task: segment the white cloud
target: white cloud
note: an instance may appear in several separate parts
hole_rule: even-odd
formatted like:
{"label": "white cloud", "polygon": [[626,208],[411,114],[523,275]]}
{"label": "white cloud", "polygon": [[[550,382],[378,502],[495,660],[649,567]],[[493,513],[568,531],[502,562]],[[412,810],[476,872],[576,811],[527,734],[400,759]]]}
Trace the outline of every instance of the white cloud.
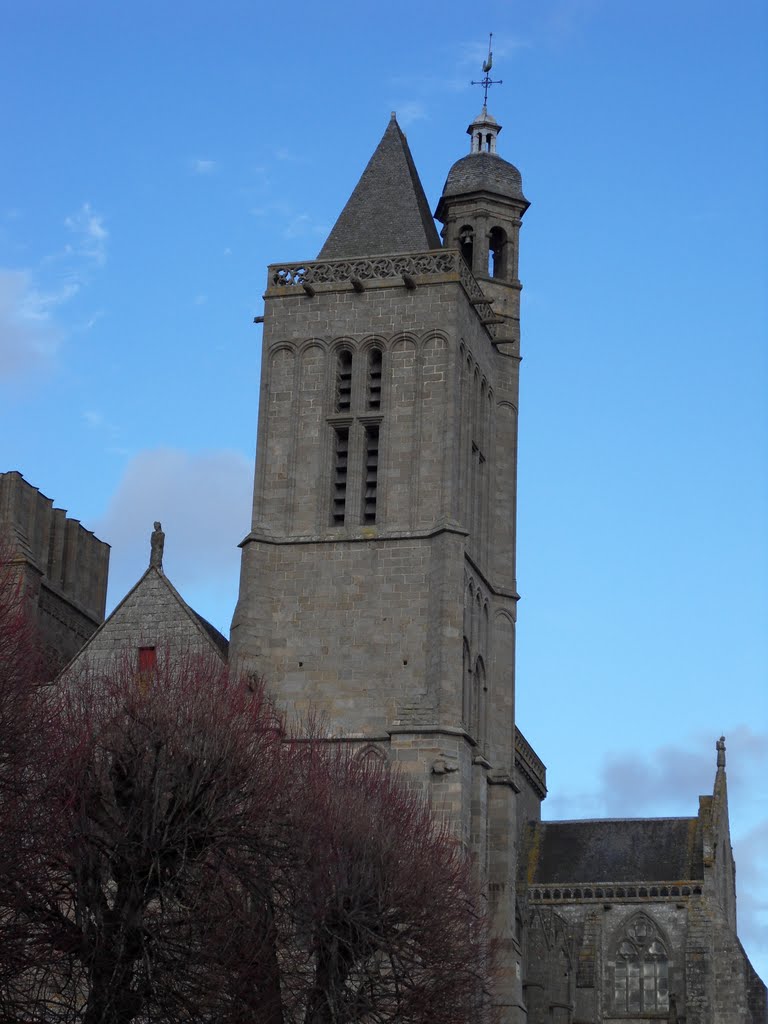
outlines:
{"label": "white cloud", "polygon": [[196,158],[189,163],[193,173],[200,175],[208,175],[214,172],[217,167],[217,162],[213,160]]}
{"label": "white cloud", "polygon": [[396,105],[397,120],[401,127],[405,127],[419,120],[427,119],[428,115],[424,104],[416,100],[412,100]]}
{"label": "white cloud", "polygon": [[[221,450],[196,453],[170,448],[141,451],[130,459],[105,514],[94,527],[98,536],[112,545],[110,572],[110,605],[120,600],[147,568],[149,556],[149,538],[154,520],[161,520],[166,536],[164,565],[169,578],[192,605],[221,628],[227,628],[237,590],[240,556],[238,545],[249,529],[253,470],[252,462],[239,452]],[[215,595],[228,605],[220,614],[204,605],[208,595]]]}
{"label": "white cloud", "polygon": [[77,293],[79,286],[76,282],[66,282],[53,292],[44,292],[36,289],[31,272],[24,270],[0,269],[0,379],[10,377],[29,370],[42,368],[49,364],[62,339],[62,333],[55,323],[53,317],[54,310]]}
{"label": "white cloud", "polygon": [[98,265],[103,265],[106,260],[106,244],[109,236],[103,222],[103,217],[94,212],[89,202],[84,202],[77,212],[65,218],[65,225],[75,237],[75,242],[67,247],[66,252],[71,255],[80,256]]}

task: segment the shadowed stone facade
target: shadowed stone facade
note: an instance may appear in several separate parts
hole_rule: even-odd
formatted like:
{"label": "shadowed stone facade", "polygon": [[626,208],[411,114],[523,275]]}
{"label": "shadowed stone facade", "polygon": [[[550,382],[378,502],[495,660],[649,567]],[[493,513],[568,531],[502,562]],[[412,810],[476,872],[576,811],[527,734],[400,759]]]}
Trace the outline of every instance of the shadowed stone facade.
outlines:
{"label": "shadowed stone facade", "polygon": [[546,794],[545,767],[515,726],[516,514],[518,376],[520,355],[518,258],[521,221],[528,207],[519,171],[497,153],[498,124],[485,108],[468,129],[472,151],[451,168],[435,214],[445,227],[439,247],[406,139],[393,119],[316,261],[269,266],[266,289],[257,455],[251,530],[244,540],[239,598],[232,625],[233,660],[264,676],[290,716],[322,712],[334,737],[358,745],[362,755],[388,758],[426,794],[437,813],[445,816],[475,860],[503,957],[493,998],[503,1022],[683,1021],[710,1024],[765,1020],[765,994],[736,937],[734,874],[728,831],[723,749],[713,798],[703,798],[698,818],[660,820],[541,823],[540,805]]}
{"label": "shadowed stone facade", "polygon": [[18,471],[0,473],[0,550],[19,575],[39,629],[47,665],[52,676],[73,657],[103,621],[106,602],[109,545],[101,541],[63,509],[53,507],[53,502],[25,480]]}
{"label": "shadowed stone facade", "polygon": [[526,909],[526,998],[529,1024],[542,1024],[558,1018],[568,1022],[669,1020],[721,1024],[766,1020],[766,989],[751,967],[736,934],[735,869],[729,833],[724,743],[720,742],[713,796],[700,796],[698,816],[687,818],[556,822],[531,822],[527,827],[520,862],[520,898]]}

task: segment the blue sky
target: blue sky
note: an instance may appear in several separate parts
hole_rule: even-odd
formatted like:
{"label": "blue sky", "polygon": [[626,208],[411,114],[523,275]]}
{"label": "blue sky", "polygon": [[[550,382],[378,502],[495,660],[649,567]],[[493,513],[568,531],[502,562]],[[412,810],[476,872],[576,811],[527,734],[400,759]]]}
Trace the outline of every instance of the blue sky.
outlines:
{"label": "blue sky", "polygon": [[549,768],[546,817],[694,815],[699,794],[712,789],[716,736],[726,733],[742,937],[757,969],[768,979],[768,476],[768,198],[768,13],[761,0],[529,0],[368,4],[248,3],[0,0],[0,133],[0,469],[14,468],[112,545],[111,606],[145,569],[152,520],[164,521],[167,571],[187,600],[226,632],[237,595],[238,542],[247,531],[255,443],[262,302],[266,263],[315,257],[395,109],[434,208],[450,165],[467,151],[466,126],[482,105],[477,79],[489,29],[494,31],[495,78],[488,106],[501,123],[500,153],[520,167],[530,206],[522,232],[523,326],[520,451],[518,722]]}

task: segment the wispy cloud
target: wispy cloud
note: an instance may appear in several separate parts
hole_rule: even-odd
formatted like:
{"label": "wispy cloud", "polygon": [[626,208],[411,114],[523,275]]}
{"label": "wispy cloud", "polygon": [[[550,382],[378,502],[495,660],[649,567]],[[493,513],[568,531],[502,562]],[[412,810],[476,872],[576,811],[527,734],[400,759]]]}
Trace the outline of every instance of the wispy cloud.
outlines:
{"label": "wispy cloud", "polygon": [[66,217],[64,223],[74,237],[74,241],[68,245],[66,250],[68,254],[80,256],[98,265],[103,265],[106,260],[106,248],[108,236],[108,232],[104,225],[104,218],[93,210],[89,202],[84,202],[76,213]]}
{"label": "wispy cloud", "polygon": [[194,174],[201,175],[211,175],[218,167],[217,161],[209,159],[195,158],[190,161],[190,168]]}
{"label": "wispy cloud", "polygon": [[283,237],[290,239],[301,237],[323,235],[327,232],[327,228],[323,223],[316,221],[306,213],[302,213],[294,216],[285,227],[283,231]]}
{"label": "wispy cloud", "polygon": [[[530,40],[522,37],[503,33],[494,33],[492,41],[492,49],[494,65],[491,76],[496,77],[496,65],[499,60],[510,56],[516,51],[529,48],[533,45]],[[488,55],[488,40],[486,36],[484,39],[477,39],[463,42],[459,47],[458,64],[467,67],[476,67],[478,72],[474,77],[479,78],[482,73],[482,66]]]}
{"label": "wispy cloud", "polygon": [[57,351],[66,335],[90,330],[103,315],[103,311],[78,311],[79,320],[65,325],[64,307],[82,293],[91,280],[95,268],[101,268],[106,261],[109,234],[102,215],[96,212],[90,202],[83,202],[78,210],[64,217],[61,223],[66,230],[66,241],[56,249],[40,259],[36,267],[0,267],[0,380],[30,371],[50,368]]}
{"label": "wispy cloud", "polygon": [[94,410],[87,410],[82,413],[82,417],[88,426],[94,429],[98,429],[104,425],[104,417],[102,413]]}
{"label": "wispy cloud", "polygon": [[398,122],[403,128],[417,121],[427,119],[428,116],[425,104],[417,100],[410,100],[395,105],[394,109],[396,110]]}
{"label": "wispy cloud", "polygon": [[0,379],[9,378],[29,370],[38,369],[49,364],[63,338],[63,333],[54,320],[54,311],[78,292],[79,284],[71,281],[63,284],[56,290],[47,292],[41,291],[36,287],[31,273],[26,270],[0,269]]}
{"label": "wispy cloud", "polygon": [[597,11],[604,4],[604,0],[557,0],[549,7],[545,26],[549,36],[559,43],[567,42],[571,37],[578,35],[582,27]]}
{"label": "wispy cloud", "polygon": [[298,211],[288,203],[282,202],[271,202],[258,206],[251,207],[250,212],[253,217],[279,217],[283,224],[282,234],[284,238],[292,239],[302,237],[323,235],[327,234],[329,228],[324,222],[316,220],[306,212]]}

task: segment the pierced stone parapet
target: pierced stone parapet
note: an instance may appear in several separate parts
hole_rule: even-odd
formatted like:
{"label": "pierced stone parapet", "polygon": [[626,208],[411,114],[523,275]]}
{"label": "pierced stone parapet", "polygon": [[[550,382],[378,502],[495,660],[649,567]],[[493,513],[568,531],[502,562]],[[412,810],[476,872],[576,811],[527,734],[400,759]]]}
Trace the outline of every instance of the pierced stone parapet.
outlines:
{"label": "pierced stone parapet", "polygon": [[612,883],[576,884],[552,886],[531,886],[528,891],[528,899],[532,902],[559,903],[576,901],[617,902],[656,900],[679,900],[686,897],[702,895],[702,885],[701,881],[679,882],[657,882],[651,885],[647,881],[616,884]]}
{"label": "pierced stone parapet", "polygon": [[495,336],[496,326],[491,304],[458,250],[442,249],[422,253],[386,255],[367,258],[352,258],[340,260],[321,260],[309,262],[271,265],[268,272],[268,288],[279,290],[299,288],[306,294],[314,294],[315,286],[327,284],[347,285],[358,292],[364,290],[364,283],[380,280],[414,280],[427,277],[451,275],[457,277],[478,315],[491,336]]}

